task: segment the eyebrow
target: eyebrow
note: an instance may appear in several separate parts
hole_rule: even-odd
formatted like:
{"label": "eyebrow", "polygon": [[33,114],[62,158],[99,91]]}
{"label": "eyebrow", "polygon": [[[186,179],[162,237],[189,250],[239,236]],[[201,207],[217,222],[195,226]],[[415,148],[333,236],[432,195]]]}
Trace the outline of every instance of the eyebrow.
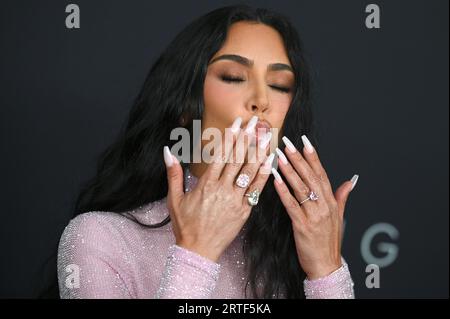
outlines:
{"label": "eyebrow", "polygon": [[[252,67],[254,63],[254,61],[239,55],[231,54],[225,54],[215,58],[208,63],[208,65],[220,60],[230,60],[238,63],[247,67]],[[274,64],[269,64],[267,68],[270,71],[281,71],[285,70],[290,71],[294,74],[292,67],[286,64],[282,63],[272,63]]]}

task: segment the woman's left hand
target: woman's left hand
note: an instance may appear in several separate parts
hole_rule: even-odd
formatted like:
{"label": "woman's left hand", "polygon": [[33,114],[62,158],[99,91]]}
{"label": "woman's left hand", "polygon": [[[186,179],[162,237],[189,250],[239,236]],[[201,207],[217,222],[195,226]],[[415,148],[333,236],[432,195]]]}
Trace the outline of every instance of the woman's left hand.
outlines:
{"label": "woman's left hand", "polygon": [[[326,173],[322,166],[317,153],[306,136],[302,136],[304,147],[303,156],[285,136],[283,140],[286,145],[285,152],[288,158],[277,148],[279,168],[295,194],[292,194],[276,170],[272,169],[275,179],[274,183],[276,190],[292,221],[293,231],[299,261],[309,280],[320,278],[328,275],[342,266],[341,257],[341,243],[343,223],[343,216],[347,199],[357,180],[357,174],[349,181],[344,182],[333,195],[332,188]],[[300,206],[300,202],[307,198],[312,190],[318,196],[318,200],[307,200]]]}

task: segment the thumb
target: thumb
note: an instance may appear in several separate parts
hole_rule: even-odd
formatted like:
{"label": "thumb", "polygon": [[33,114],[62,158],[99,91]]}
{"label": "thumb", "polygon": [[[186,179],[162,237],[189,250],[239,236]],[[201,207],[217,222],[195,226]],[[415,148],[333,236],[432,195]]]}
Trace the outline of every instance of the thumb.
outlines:
{"label": "thumb", "polygon": [[164,146],[163,151],[165,166],[166,164],[168,183],[168,203],[177,206],[180,201],[184,195],[183,188],[184,177],[182,168],[179,162],[175,156],[171,152],[168,146]]}
{"label": "thumb", "polygon": [[354,175],[351,180],[344,182],[336,191],[334,195],[336,200],[338,204],[339,210],[339,211],[342,215],[344,212],[347,200],[350,193],[354,188],[358,180],[359,176],[360,175]]}

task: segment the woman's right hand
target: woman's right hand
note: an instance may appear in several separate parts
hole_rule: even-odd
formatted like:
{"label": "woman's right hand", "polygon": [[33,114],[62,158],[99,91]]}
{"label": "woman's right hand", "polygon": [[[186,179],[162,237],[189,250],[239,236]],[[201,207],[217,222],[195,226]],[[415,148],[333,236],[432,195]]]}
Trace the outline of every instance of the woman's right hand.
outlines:
{"label": "woman's right hand", "polygon": [[[171,154],[168,146],[164,147],[164,158],[167,170],[168,186],[167,204],[177,245],[197,253],[216,262],[224,251],[238,234],[249,216],[252,208],[247,201],[246,193],[257,189],[261,192],[268,179],[273,158],[273,154],[267,158],[266,153],[270,142],[271,132],[260,138],[256,147],[262,147],[263,151],[258,152],[258,158],[254,157],[248,162],[233,160],[233,153],[238,158],[244,159],[247,153],[249,143],[235,143],[241,138],[254,136],[257,117],[252,117],[244,131],[240,127],[241,122],[240,118],[236,119],[232,127],[232,143],[225,143],[224,156],[218,155],[198,180],[195,188],[190,192],[184,194],[183,187],[184,177],[183,170],[175,156]],[[247,188],[242,188],[236,185],[235,180],[240,173],[244,173],[250,176],[250,181]]]}

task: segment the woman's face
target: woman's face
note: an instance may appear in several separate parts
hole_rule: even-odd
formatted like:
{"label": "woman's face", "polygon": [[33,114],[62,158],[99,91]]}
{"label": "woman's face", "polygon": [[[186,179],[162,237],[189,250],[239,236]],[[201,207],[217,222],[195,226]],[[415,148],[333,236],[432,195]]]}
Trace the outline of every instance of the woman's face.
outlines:
{"label": "woman's face", "polygon": [[243,128],[253,115],[257,115],[260,121],[256,128],[267,126],[274,129],[281,128],[293,96],[293,89],[295,78],[281,37],[276,30],[266,25],[244,22],[236,22],[230,28],[226,40],[223,46],[212,58],[208,67],[204,85],[204,111],[202,121],[202,130],[213,127],[220,129],[223,133],[226,128],[231,127],[232,123],[239,116],[243,119]]}

